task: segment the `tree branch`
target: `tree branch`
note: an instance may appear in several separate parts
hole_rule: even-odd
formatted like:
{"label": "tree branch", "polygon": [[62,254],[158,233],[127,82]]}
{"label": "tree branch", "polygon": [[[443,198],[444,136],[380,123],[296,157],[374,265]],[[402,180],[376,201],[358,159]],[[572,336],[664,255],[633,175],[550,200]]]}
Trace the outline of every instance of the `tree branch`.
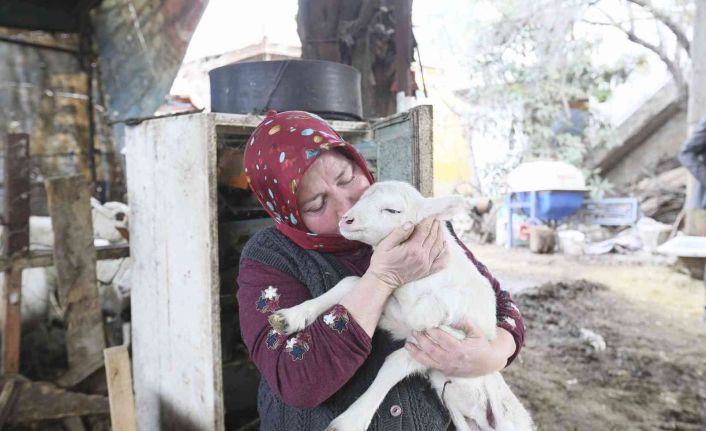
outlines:
{"label": "tree branch", "polygon": [[641,7],[649,12],[659,21],[672,31],[672,32],[676,37],[679,44],[690,54],[690,42],[682,28],[670,17],[665,13],[655,8],[649,0],[628,0],[628,1]]}
{"label": "tree branch", "polygon": [[627,35],[629,41],[640,45],[652,51],[659,56],[659,58],[663,61],[673,77],[676,85],[680,93],[686,86],[686,82],[680,66],[669,58],[669,57],[661,48],[646,41],[638,36],[633,32],[623,28],[619,28]]}
{"label": "tree branch", "polygon": [[630,41],[646,48],[656,54],[666,66],[674,79],[677,89],[680,94],[686,94],[687,90],[687,84],[682,70],[679,64],[672,60],[662,48],[651,43],[639,37],[634,31],[626,29],[615,21],[608,13],[599,8],[598,9],[610,22],[614,27],[624,32]]}

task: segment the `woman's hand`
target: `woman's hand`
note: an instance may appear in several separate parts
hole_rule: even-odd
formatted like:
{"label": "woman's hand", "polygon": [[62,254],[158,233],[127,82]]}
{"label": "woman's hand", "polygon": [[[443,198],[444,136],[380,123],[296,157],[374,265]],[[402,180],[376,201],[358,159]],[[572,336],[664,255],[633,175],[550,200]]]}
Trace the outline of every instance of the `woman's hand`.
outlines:
{"label": "woman's hand", "polygon": [[435,328],[414,334],[418,346],[408,341],[405,346],[415,360],[428,367],[438,369],[448,376],[463,377],[478,377],[498,371],[505,367],[508,359],[515,351],[515,340],[509,332],[499,327],[497,337],[492,341],[488,341],[483,333],[471,320],[469,319],[452,326],[467,333],[466,339],[458,340],[443,330]]}
{"label": "woman's hand", "polygon": [[372,256],[368,272],[381,281],[386,287],[393,289],[407,283],[427,276],[444,268],[448,260],[448,253],[443,233],[444,226],[437,220],[431,217],[425,219],[415,227],[412,223],[408,223],[404,226],[393,231],[377,246]]}
{"label": "woman's hand", "polygon": [[405,283],[425,276],[442,268],[448,259],[441,229],[439,222],[430,218],[425,220],[414,229],[412,225],[394,230],[377,246],[372,256],[369,268],[359,281],[356,287],[340,300],[340,304],[346,307],[367,334],[372,337],[386,301],[395,288]]}

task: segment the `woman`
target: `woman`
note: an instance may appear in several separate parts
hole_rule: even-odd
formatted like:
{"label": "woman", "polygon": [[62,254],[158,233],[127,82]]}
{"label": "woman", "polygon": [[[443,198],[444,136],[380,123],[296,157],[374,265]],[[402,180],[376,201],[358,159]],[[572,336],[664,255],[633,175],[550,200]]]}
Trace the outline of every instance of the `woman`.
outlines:
{"label": "woman", "polygon": [[[317,116],[301,111],[270,112],[247,141],[244,158],[245,171],[251,188],[276,225],[257,233],[245,246],[240,261],[238,301],[242,336],[253,360],[263,376],[257,398],[262,430],[322,430],[368,388],[387,355],[403,345],[423,364],[440,369],[448,375],[473,377],[501,370],[516,357],[523,342],[524,332],[521,315],[507,293],[499,289],[498,283],[467,249],[467,255],[492,284],[497,293],[498,337],[489,343],[471,321],[457,323],[469,336],[459,342],[441,330],[431,329],[416,336],[419,348],[410,343],[393,342],[385,332],[375,330],[386,300],[394,289],[406,283],[426,276],[444,267],[447,257],[440,222],[431,219],[395,230],[372,251],[371,247],[342,237],[338,233],[338,221],[374,180],[360,154]],[[369,429],[446,430],[449,420],[443,405],[422,376],[415,376],[400,382],[383,401]],[[267,317],[276,310],[293,306],[327,291],[341,279],[350,275],[361,276],[356,288],[304,330],[288,338],[271,329]]]}

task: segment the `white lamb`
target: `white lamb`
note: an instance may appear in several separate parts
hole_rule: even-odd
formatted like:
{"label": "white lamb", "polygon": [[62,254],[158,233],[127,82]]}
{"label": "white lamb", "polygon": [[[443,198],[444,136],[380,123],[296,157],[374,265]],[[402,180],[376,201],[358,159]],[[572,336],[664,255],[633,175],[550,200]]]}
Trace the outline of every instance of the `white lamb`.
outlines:
{"label": "white lamb", "polygon": [[[532,421],[529,414],[508,387],[499,372],[477,378],[448,377],[434,369],[429,369],[415,361],[404,347],[389,355],[370,388],[343,413],[330,423],[329,430],[344,431],[362,431],[367,429],[378,407],[390,389],[404,378],[415,373],[425,374],[449,411],[457,430],[532,430]],[[454,323],[470,318],[479,326],[490,341],[496,337],[496,297],[487,279],[481,275],[446,228],[444,232],[450,256],[449,263],[444,270],[396,289],[386,305],[378,326],[390,332],[395,339],[414,341],[413,332],[439,327],[461,340],[466,334],[451,327]],[[409,184],[390,181],[373,184],[344,217],[345,223],[341,223],[341,234],[349,239],[356,240],[375,246],[393,230],[409,221],[417,223],[429,215],[445,221],[463,208],[463,199],[457,196],[434,198],[425,198]],[[281,310],[269,317],[273,328],[289,335],[302,329],[335,304],[354,286],[358,277],[346,277],[325,294],[296,306]],[[487,419],[487,406],[493,410],[494,426]]]}
{"label": "white lamb", "polygon": [[[21,317],[23,326],[27,329],[51,318],[62,319],[64,310],[61,310],[56,300],[57,276],[55,267],[24,268],[22,278],[21,303]],[[102,308],[114,315],[118,315],[128,307],[131,288],[130,280],[131,258],[96,261],[96,276]],[[127,244],[129,207],[125,203],[115,202],[102,203],[91,197],[92,222],[94,233],[94,246],[120,245]],[[54,238],[51,217],[43,216],[30,216],[29,221],[29,229],[30,251],[53,251]],[[4,246],[6,232],[4,226],[0,225],[0,248]],[[4,289],[4,273],[0,271],[0,294]]]}

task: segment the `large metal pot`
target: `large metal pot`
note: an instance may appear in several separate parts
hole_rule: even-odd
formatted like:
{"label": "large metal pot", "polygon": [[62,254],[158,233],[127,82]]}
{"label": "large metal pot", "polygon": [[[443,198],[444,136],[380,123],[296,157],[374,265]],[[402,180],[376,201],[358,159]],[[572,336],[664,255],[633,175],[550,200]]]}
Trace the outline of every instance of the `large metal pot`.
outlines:
{"label": "large metal pot", "polygon": [[360,73],[353,67],[335,62],[304,60],[283,60],[237,63],[217,68],[209,72],[211,91],[211,110],[215,112],[238,113],[254,113],[261,114],[271,109],[279,111],[294,110],[302,110],[312,112],[329,119],[357,120],[362,119],[362,108],[360,84]]}

